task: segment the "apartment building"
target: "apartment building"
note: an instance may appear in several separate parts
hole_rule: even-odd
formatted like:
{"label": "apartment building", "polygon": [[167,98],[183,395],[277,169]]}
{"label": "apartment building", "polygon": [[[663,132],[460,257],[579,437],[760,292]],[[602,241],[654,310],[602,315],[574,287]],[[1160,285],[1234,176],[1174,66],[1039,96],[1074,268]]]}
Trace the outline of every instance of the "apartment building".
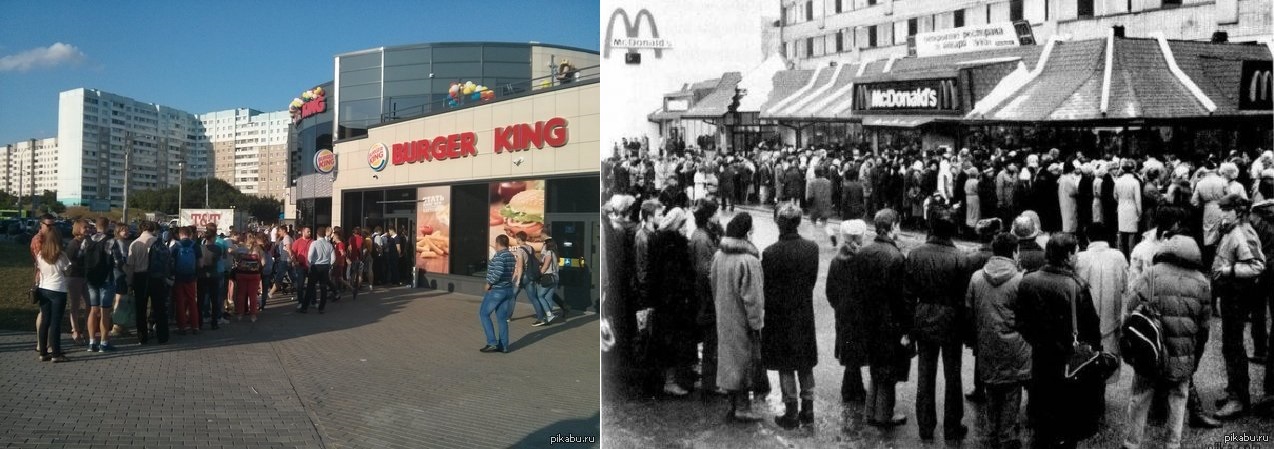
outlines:
{"label": "apartment building", "polygon": [[1041,45],[1055,35],[1077,40],[1106,37],[1114,25],[1123,26],[1128,37],[1146,37],[1158,31],[1168,39],[1189,40],[1209,40],[1222,31],[1227,41],[1253,42],[1267,37],[1272,24],[1271,0],[794,0],[782,0],[781,38],[785,56],[806,70],[838,63],[888,59],[908,56],[908,39],[923,33],[1022,21],[1030,25],[1035,41]]}
{"label": "apartment building", "polygon": [[56,137],[32,139],[5,145],[3,155],[0,155],[0,188],[11,195],[30,195],[33,191],[38,194],[46,190],[56,190],[59,170],[58,163],[58,141]]}
{"label": "apartment building", "polygon": [[263,112],[245,108],[239,108],[198,115],[210,153],[213,176],[232,184],[243,193],[267,196],[282,199],[288,184],[288,146],[291,118],[288,111]]}

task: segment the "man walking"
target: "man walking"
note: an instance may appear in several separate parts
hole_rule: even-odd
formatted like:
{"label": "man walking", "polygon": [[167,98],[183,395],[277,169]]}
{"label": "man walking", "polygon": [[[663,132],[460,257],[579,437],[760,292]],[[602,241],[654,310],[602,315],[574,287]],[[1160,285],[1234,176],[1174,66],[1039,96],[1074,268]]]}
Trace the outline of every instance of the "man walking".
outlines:
{"label": "man walking", "polygon": [[[479,312],[479,317],[486,339],[486,345],[479,351],[485,353],[496,352],[507,353],[509,345],[508,325],[507,318],[511,313],[513,294],[516,285],[514,274],[516,263],[515,256],[509,251],[509,238],[505,235],[498,235],[496,239],[497,251],[489,263],[486,278],[486,291]],[[498,337],[495,333],[491,317],[492,312],[496,314],[496,320],[499,324],[500,330]]]}

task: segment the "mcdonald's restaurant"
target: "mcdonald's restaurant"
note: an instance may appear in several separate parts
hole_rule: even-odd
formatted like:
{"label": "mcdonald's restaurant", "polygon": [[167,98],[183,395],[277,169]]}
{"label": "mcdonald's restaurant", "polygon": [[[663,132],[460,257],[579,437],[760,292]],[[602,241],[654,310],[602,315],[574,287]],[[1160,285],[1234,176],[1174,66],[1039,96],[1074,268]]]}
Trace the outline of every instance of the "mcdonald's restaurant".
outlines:
{"label": "mcdonald's restaurant", "polygon": [[496,236],[525,233],[538,252],[551,240],[557,249],[560,278],[558,293],[573,310],[596,309],[598,277],[599,190],[600,104],[597,78],[428,115],[371,126],[365,135],[335,141],[335,178],[332,184],[333,225],[345,228],[397,229],[412,254],[401,262],[417,287],[480,295],[484,292],[487,261],[494,255]]}

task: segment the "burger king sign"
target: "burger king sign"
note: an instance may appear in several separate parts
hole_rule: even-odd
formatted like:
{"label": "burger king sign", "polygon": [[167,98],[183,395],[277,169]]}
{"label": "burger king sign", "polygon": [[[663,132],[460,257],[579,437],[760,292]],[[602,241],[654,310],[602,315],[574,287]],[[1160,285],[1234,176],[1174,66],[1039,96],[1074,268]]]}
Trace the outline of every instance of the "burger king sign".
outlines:
{"label": "burger king sign", "polygon": [[329,149],[323,149],[316,152],[314,159],[314,165],[317,172],[324,174],[332,173],[336,166],[336,155]]}
{"label": "burger king sign", "polygon": [[388,146],[383,143],[377,143],[371,147],[368,154],[367,161],[371,169],[378,172],[386,168],[389,157],[389,151]]}

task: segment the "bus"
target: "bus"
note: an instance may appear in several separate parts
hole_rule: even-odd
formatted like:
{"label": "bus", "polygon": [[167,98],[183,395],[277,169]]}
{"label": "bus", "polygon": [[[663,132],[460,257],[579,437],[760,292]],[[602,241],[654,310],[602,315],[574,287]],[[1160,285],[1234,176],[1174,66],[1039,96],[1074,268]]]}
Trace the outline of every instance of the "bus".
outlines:
{"label": "bus", "polygon": [[30,210],[0,210],[0,219],[27,218],[31,217]]}

